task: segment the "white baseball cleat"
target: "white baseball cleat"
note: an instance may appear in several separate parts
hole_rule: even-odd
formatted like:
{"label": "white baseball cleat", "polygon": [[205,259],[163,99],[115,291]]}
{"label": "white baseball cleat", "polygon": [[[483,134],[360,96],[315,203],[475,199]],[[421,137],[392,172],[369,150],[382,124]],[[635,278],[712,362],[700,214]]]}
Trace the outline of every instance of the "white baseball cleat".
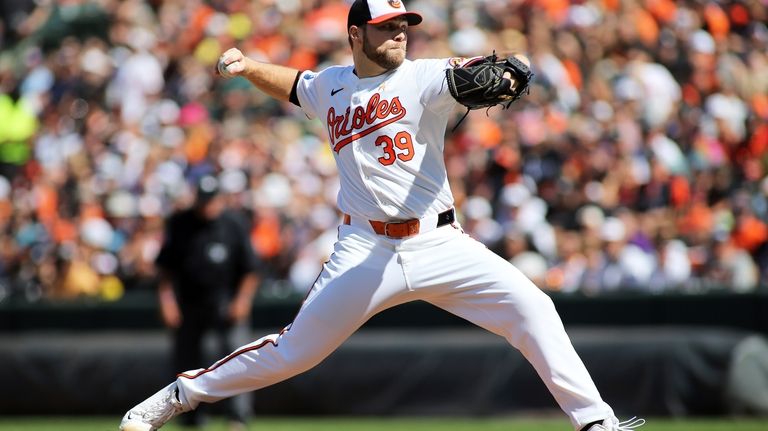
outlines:
{"label": "white baseball cleat", "polygon": [[119,429],[121,431],[154,431],[158,429],[171,419],[183,412],[188,410],[183,407],[181,402],[178,398],[178,390],[175,381],[131,409],[126,413],[121,422]]}
{"label": "white baseball cleat", "polygon": [[634,417],[626,421],[620,422],[614,417],[612,418],[606,419],[600,424],[596,424],[587,429],[586,431],[631,431],[645,424],[645,419]]}

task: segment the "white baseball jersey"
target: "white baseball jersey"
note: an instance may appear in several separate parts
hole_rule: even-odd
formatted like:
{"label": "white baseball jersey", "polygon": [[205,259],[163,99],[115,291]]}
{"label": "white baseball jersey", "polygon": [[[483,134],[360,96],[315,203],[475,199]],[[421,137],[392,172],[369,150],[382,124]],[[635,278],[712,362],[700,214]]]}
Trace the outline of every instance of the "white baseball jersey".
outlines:
{"label": "white baseball jersey", "polygon": [[[550,298],[512,265],[463,232],[457,223],[438,224],[436,215],[451,208],[453,204],[443,160],[443,137],[449,112],[455,103],[444,81],[444,70],[455,63],[450,60],[405,61],[399,68],[376,77],[359,79],[350,67],[332,67],[319,73],[304,72],[297,83],[297,98],[308,116],[323,119],[342,179],[338,203],[341,210],[351,215],[351,220],[340,225],[334,249],[292,323],[279,333],[268,335],[243,346],[211,366],[182,373],[176,381],[180,408],[186,411],[199,405],[272,385],[315,366],[377,312],[411,301],[424,300],[505,338],[529,360],[576,429],[596,420],[613,417],[613,411],[601,398],[584,365],[573,348]],[[419,232],[402,238],[377,234],[368,220],[391,220],[420,218]],[[157,399],[151,397],[135,410],[140,413],[144,405],[157,407]],[[163,389],[157,397],[166,397]]]}
{"label": "white baseball jersey", "polygon": [[440,213],[452,207],[453,203],[443,158],[443,141],[448,116],[456,102],[449,93],[445,78],[445,68],[451,67],[448,59],[406,61],[398,68],[378,76],[360,79],[352,66],[334,66],[317,73],[304,71],[297,85],[297,94],[301,107],[310,118],[318,118],[325,123],[330,142],[338,167],[341,186],[338,198],[338,207],[345,213],[365,219],[376,220],[394,220],[419,218]]}

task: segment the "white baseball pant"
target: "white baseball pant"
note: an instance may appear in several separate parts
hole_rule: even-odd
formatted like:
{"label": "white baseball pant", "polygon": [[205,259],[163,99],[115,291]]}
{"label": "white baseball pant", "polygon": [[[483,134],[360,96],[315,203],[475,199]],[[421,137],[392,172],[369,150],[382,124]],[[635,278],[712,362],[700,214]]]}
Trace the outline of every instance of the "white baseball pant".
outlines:
{"label": "white baseball pant", "polygon": [[[391,239],[375,234],[367,222],[353,220],[351,225],[341,225],[333,253],[309,293],[294,321],[280,333],[266,336],[242,347],[208,368],[190,371],[179,375],[177,381],[181,402],[194,409],[200,402],[212,402],[271,385],[306,371],[321,362],[372,316],[388,308],[414,300],[424,300],[505,338],[513,346],[518,349],[533,366],[576,429],[591,422],[613,416],[612,410],[601,398],[587,370],[573,348],[550,298],[512,265],[452,225],[447,225],[404,239]],[[434,226],[431,220],[422,220],[422,226]]]}

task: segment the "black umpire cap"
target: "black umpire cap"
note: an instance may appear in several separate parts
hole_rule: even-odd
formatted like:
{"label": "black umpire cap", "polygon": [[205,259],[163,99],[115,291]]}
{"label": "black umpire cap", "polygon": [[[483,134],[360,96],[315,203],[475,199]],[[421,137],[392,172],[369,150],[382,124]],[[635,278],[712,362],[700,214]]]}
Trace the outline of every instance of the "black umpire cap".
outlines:
{"label": "black umpire cap", "polygon": [[206,202],[210,200],[218,194],[220,189],[218,180],[215,176],[211,175],[204,175],[199,179],[197,183],[196,194],[196,198],[197,202],[201,203]]}

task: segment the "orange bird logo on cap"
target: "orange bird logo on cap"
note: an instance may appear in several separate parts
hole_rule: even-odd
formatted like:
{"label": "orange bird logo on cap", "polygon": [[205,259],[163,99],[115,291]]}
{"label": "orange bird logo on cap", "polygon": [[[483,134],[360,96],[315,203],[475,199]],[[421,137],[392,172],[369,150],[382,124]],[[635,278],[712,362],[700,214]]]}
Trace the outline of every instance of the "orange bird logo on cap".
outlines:
{"label": "orange bird logo on cap", "polygon": [[401,1],[397,0],[388,0],[389,5],[394,8],[400,8],[402,5]]}

